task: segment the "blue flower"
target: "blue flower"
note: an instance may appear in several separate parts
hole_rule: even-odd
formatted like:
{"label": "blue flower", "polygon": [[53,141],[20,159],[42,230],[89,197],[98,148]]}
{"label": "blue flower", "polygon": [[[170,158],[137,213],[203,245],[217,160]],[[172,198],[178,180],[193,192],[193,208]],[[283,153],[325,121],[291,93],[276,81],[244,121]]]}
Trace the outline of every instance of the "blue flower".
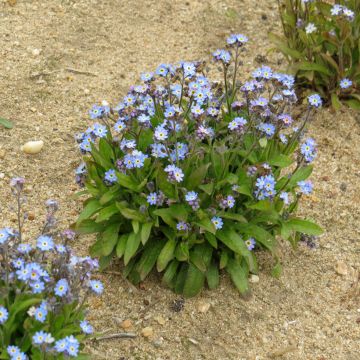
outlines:
{"label": "blue flower", "polygon": [[304,156],[305,160],[307,163],[311,163],[315,158],[317,154],[316,144],[314,140],[311,138],[309,138],[301,145],[300,149],[300,153]]}
{"label": "blue flower", "polygon": [[136,101],[136,97],[133,95],[129,93],[130,94],[127,94],[124,98],[124,103],[126,106],[130,106],[133,105]]}
{"label": "blue flower", "polygon": [[140,151],[136,150],[135,149],[132,153],[132,159],[133,167],[136,168],[140,168],[144,166],[144,162],[145,160],[148,156]]}
{"label": "blue flower", "polygon": [[284,203],[284,204],[288,205],[290,201],[289,200],[289,194],[286,192],[281,192],[279,196],[281,200],[282,199]]}
{"label": "blue flower", "polygon": [[32,288],[32,293],[37,294],[41,293],[43,290],[44,292],[45,286],[44,282],[40,281],[36,281],[38,282],[30,283],[30,287]]}
{"label": "blue flower", "polygon": [[79,343],[77,339],[72,335],[71,336],[67,336],[65,339],[67,344],[66,349],[67,352],[70,356],[75,357],[78,355],[79,347]]}
{"label": "blue flower", "polygon": [[8,314],[8,310],[5,307],[1,306],[0,306],[0,324],[2,324],[6,322],[8,318],[9,312]]}
{"label": "blue flower", "polygon": [[230,45],[235,45],[240,46],[248,42],[248,38],[245,35],[241,34],[231,34],[227,39],[227,43]]}
{"label": "blue flower", "polygon": [[17,258],[17,259],[12,261],[12,264],[14,268],[19,269],[23,267],[24,265],[24,260],[21,258]]}
{"label": "blue flower", "polygon": [[54,347],[57,352],[61,353],[66,351],[68,343],[67,342],[66,338],[62,339],[61,339],[57,341],[56,340]]}
{"label": "blue flower", "polygon": [[316,108],[320,107],[322,105],[322,101],[320,95],[316,94],[311,94],[313,95],[308,96],[308,101],[310,106],[312,106]]}
{"label": "blue flower", "polygon": [[236,117],[228,124],[228,128],[231,130],[242,130],[247,123],[247,120],[242,117]]}
{"label": "blue flower", "polygon": [[39,331],[35,333],[32,338],[33,343],[37,345],[41,345],[45,343],[46,343],[46,338],[47,338],[49,334],[43,331]]}
{"label": "blue flower", "polygon": [[255,247],[256,242],[254,238],[250,238],[246,240],[245,243],[247,247],[248,250],[250,251],[254,249]]}
{"label": "blue flower", "polygon": [[16,275],[18,279],[22,281],[26,281],[29,280],[30,275],[30,271],[28,267],[24,267],[16,271]]}
{"label": "blue flower", "polygon": [[0,229],[0,244],[3,244],[4,243],[9,239],[10,235],[7,228],[2,228],[4,229]]}
{"label": "blue flower", "polygon": [[293,123],[293,119],[292,119],[291,115],[287,114],[283,113],[285,114],[280,114],[278,117],[278,119],[282,121],[285,126],[289,126]]}
{"label": "blue flower", "polygon": [[150,145],[152,151],[151,155],[156,158],[166,158],[168,157],[168,153],[167,153],[165,145],[156,143]]}
{"label": "blue flower", "polygon": [[42,235],[37,239],[37,248],[38,248],[42,251],[49,251],[54,249],[54,244],[53,240],[50,236]]}
{"label": "blue flower", "polygon": [[22,352],[20,352],[15,355],[11,357],[11,360],[27,360],[28,358],[26,354]]}
{"label": "blue flower", "polygon": [[116,122],[113,128],[114,128],[114,131],[118,133],[122,132],[126,127],[125,123],[121,120],[120,120]]}
{"label": "blue flower", "polygon": [[8,354],[11,358],[12,360],[12,358],[20,353],[21,353],[21,351],[19,347],[11,345],[10,344],[7,348],[7,352]]}
{"label": "blue flower", "polygon": [[168,131],[165,129],[164,124],[160,124],[162,125],[158,125],[155,129],[154,135],[155,139],[159,141],[163,141],[167,139],[168,137]]}
{"label": "blue flower", "polygon": [[196,71],[195,65],[192,63],[188,62],[184,62],[182,65],[184,72],[184,74],[185,78],[189,77],[193,77],[195,75]]}
{"label": "blue flower", "polygon": [[98,137],[101,138],[105,137],[108,131],[105,125],[100,124],[96,123],[94,126],[93,134]]}
{"label": "blue flower", "polygon": [[63,297],[67,293],[69,289],[69,285],[67,280],[65,279],[60,279],[56,284],[54,289],[54,293],[58,296]]}
{"label": "blue flower", "polygon": [[46,319],[48,312],[47,308],[45,303],[43,304],[42,304],[37,308],[35,309],[34,314],[35,319],[42,323],[44,323]]}
{"label": "blue flower", "polygon": [[165,77],[168,73],[168,66],[165,64],[161,64],[161,66],[160,64],[156,70],[156,73],[157,75]]}
{"label": "blue flower", "polygon": [[189,228],[188,224],[186,222],[182,221],[181,221],[177,223],[176,227],[178,231],[187,231]]}
{"label": "blue flower", "polygon": [[226,199],[227,207],[229,208],[233,208],[235,204],[235,200],[233,196],[229,195],[228,195]]}
{"label": "blue flower", "polygon": [[151,81],[153,78],[154,74],[151,72],[144,72],[146,73],[142,73],[141,76],[141,80],[145,82]]}
{"label": "blue flower", "polygon": [[168,179],[171,181],[181,182],[183,180],[184,174],[182,170],[174,165],[167,165],[169,166],[165,167],[164,171],[168,173]]}
{"label": "blue flower", "polygon": [[109,169],[109,170],[105,172],[104,178],[107,183],[112,184],[116,183],[117,182],[117,178],[116,173],[114,169]]}
{"label": "blue flower", "polygon": [[96,119],[102,117],[102,116],[104,112],[104,108],[101,106],[94,105],[90,111],[89,112],[90,118],[92,119]]}
{"label": "blue flower", "polygon": [[204,113],[204,109],[202,109],[200,105],[194,105],[193,107],[192,105],[191,111],[194,116],[197,117],[203,114]]}
{"label": "blue flower", "polygon": [[346,89],[352,86],[352,84],[353,84],[351,80],[347,78],[345,78],[340,81],[340,86],[342,89]]}
{"label": "blue flower", "polygon": [[89,321],[84,320],[80,322],[80,326],[82,330],[85,334],[92,334],[93,332],[93,327],[87,322]]}
{"label": "blue flower", "polygon": [[192,191],[188,192],[185,196],[185,200],[188,202],[196,200],[198,197],[198,193],[194,191]]}
{"label": "blue flower", "polygon": [[265,175],[267,176],[262,176],[257,179],[255,184],[256,188],[255,195],[256,196],[258,200],[263,200],[267,198],[271,198],[276,194],[275,185],[275,180],[273,176],[271,175]]}
{"label": "blue flower", "polygon": [[225,64],[229,64],[230,60],[231,60],[231,56],[230,52],[226,51],[227,50],[222,50],[218,49],[213,53],[213,57],[215,61],[220,61],[224,63]]}
{"label": "blue flower", "polygon": [[147,197],[147,202],[151,205],[156,205],[157,201],[157,193],[155,192],[150,193]]}
{"label": "blue flower", "polygon": [[264,132],[267,137],[272,137],[275,133],[276,129],[274,125],[269,123],[261,123],[258,127],[260,131]]}
{"label": "blue flower", "polygon": [[310,194],[313,190],[313,185],[311,181],[307,180],[308,181],[300,181],[296,184],[300,187],[300,192],[306,195]]}
{"label": "blue flower", "polygon": [[217,230],[222,228],[223,226],[223,222],[222,218],[215,216],[211,219],[211,221],[214,225]]}
{"label": "blue flower", "polygon": [[103,285],[100,281],[96,280],[90,280],[89,285],[92,290],[97,294],[101,294],[103,291]]}
{"label": "blue flower", "polygon": [[67,250],[66,246],[62,244],[59,244],[55,246],[57,252],[61,254],[63,254],[67,252]]}
{"label": "blue flower", "polygon": [[32,250],[32,246],[29,244],[19,244],[19,247],[18,245],[17,249],[21,254],[27,254]]}

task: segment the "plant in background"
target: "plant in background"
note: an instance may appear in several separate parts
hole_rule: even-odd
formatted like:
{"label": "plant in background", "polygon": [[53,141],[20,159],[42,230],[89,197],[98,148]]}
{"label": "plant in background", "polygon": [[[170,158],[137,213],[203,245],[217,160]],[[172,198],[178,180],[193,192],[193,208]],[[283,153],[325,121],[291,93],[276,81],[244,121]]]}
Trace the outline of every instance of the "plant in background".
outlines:
{"label": "plant in background", "polygon": [[14,128],[13,127],[13,123],[10,121],[4,118],[0,117],[0,125],[8,129]]}
{"label": "plant in background", "polygon": [[315,109],[321,105],[321,97],[316,94],[311,95],[303,118],[296,124],[291,115],[291,107],[296,101],[293,76],[277,73],[265,66],[254,71],[252,79],[243,83],[238,81],[241,53],[248,38],[239,34],[228,37],[228,48],[213,52],[214,63],[223,73],[223,82],[213,82],[205,76],[205,62],[181,62],[176,65],[161,64],[154,73],[141,74],[142,83],[132,87],[120,103],[112,109],[107,102],[90,109],[90,117],[97,121],[84,132],[76,136],[84,161],[76,171],[76,180],[85,189],[79,194],[87,194],[83,210],[75,226],[78,233],[97,233],[97,239],[91,248],[91,255],[101,256],[100,267],[107,267],[113,257],[123,258],[125,266],[124,273],[134,284],[142,281],[154,267],[163,274],[163,282],[176,291],[189,297],[197,294],[206,282],[211,289],[219,283],[219,270],[226,269],[241,294],[249,291],[248,274],[258,272],[255,250],[268,249],[276,259],[277,235],[289,240],[295,246],[302,232],[317,236],[322,230],[312,222],[293,216],[300,199],[312,191],[312,184],[307,179],[313,170],[311,164],[317,153],[315,140],[304,137],[306,125]]}
{"label": "plant in background", "polygon": [[335,109],[339,109],[343,103],[355,109],[360,110],[360,0],[352,0],[336,1],[336,4],[330,4],[324,1],[314,0],[278,0],[279,9],[284,35],[280,36],[270,33],[270,38],[278,50],[284,54],[290,65],[290,71],[296,74],[297,81],[301,87],[313,89],[320,93],[323,98],[330,102]]}
{"label": "plant in background", "polygon": [[11,180],[11,188],[16,200],[16,211],[18,223],[17,229],[6,228],[0,229],[0,359],[22,360],[29,359],[35,360],[46,359],[67,359],[73,357],[79,359],[86,359],[85,355],[80,354],[84,339],[93,331],[92,326],[84,319],[87,305],[86,301],[91,293],[101,294],[103,287],[101,282],[91,279],[91,273],[98,268],[98,262],[88,257],[78,257],[74,255],[68,244],[74,238],[75,234],[71,229],[60,232],[56,230],[56,220],[54,215],[59,206],[56,201],[50,200],[46,201],[47,215],[41,233],[33,244],[23,242],[23,224],[27,217],[22,211],[22,205],[25,200],[23,194],[24,178],[15,178]]}

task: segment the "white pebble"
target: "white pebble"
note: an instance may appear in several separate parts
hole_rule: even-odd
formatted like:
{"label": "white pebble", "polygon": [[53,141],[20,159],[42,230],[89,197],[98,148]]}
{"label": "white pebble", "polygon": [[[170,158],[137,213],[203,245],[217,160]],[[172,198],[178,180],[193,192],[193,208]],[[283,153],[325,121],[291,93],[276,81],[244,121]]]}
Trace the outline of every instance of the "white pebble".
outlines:
{"label": "white pebble", "polygon": [[40,141],[30,141],[26,143],[20,148],[21,150],[22,151],[27,154],[36,154],[40,152],[42,150],[44,143],[41,139]]}

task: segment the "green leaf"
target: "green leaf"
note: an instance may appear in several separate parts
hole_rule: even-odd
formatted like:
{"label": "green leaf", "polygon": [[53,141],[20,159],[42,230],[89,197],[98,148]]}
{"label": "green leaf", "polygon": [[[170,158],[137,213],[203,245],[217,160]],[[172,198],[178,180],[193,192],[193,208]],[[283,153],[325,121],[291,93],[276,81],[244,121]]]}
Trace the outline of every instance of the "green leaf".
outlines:
{"label": "green leaf", "polygon": [[251,223],[243,224],[238,223],[234,226],[247,237],[253,237],[259,243],[271,251],[273,251],[276,245],[276,241],[273,235],[269,232],[262,228],[262,227],[250,222]]}
{"label": "green leaf", "polygon": [[177,244],[175,251],[175,256],[177,260],[182,261],[187,261],[189,258],[189,247],[187,243],[182,242]]}
{"label": "green leaf", "polygon": [[170,216],[175,219],[181,221],[186,221],[187,219],[188,214],[184,205],[180,204],[176,204],[166,208],[158,209],[154,211],[153,210],[153,214],[163,217],[164,215],[166,216]]}
{"label": "green leaf", "polygon": [[185,183],[185,187],[189,190],[193,190],[194,189],[201,184],[204,179],[206,176],[208,169],[211,164],[212,163],[208,163],[196,168],[191,173],[186,179]]}
{"label": "green leaf", "polygon": [[227,249],[223,249],[220,256],[219,268],[222,269],[226,267],[229,259],[229,251]]}
{"label": "green leaf", "polygon": [[262,137],[264,138],[260,138],[259,141],[260,147],[264,148],[266,147],[268,142],[266,137]]}
{"label": "green leaf", "polygon": [[311,165],[308,165],[297,170],[292,176],[289,182],[287,187],[290,188],[291,188],[297,185],[298,182],[301,181],[305,180],[311,175],[313,168]]}
{"label": "green leaf", "polygon": [[229,260],[226,269],[229,274],[233,282],[241,294],[246,295],[249,291],[249,285],[248,280],[247,273],[243,268],[236,260],[230,259]]}
{"label": "green leaf", "polygon": [[218,268],[215,262],[211,262],[210,266],[208,268],[206,275],[207,282],[210,289],[214,289],[218,287],[219,283],[219,273]]}
{"label": "green leaf", "polygon": [[116,255],[119,259],[120,258],[124,255],[126,247],[127,239],[128,241],[129,234],[124,234],[119,237],[118,242],[116,248]]}
{"label": "green leaf", "polygon": [[126,244],[126,246],[124,256],[124,263],[126,266],[135,254],[138,249],[141,240],[140,235],[140,234],[131,233],[128,238]]}
{"label": "green leaf", "polygon": [[157,260],[163,245],[160,241],[156,240],[155,241],[149,242],[147,246],[145,247],[142,255],[136,267],[136,270],[138,271],[141,280],[144,280],[154,266]]}
{"label": "green leaf", "polygon": [[217,240],[214,234],[207,232],[205,232],[205,236],[206,240],[210,243],[210,245],[216,249],[217,249],[218,246],[217,241]]}
{"label": "green leaf", "polygon": [[262,211],[271,211],[273,208],[273,204],[268,200],[261,200],[253,204],[249,205],[248,208],[251,209]]}
{"label": "green leaf", "polygon": [[141,241],[144,246],[147,242],[150,236],[153,224],[154,223],[148,222],[150,223],[146,223],[142,224],[141,231]]}
{"label": "green leaf", "polygon": [[157,271],[160,272],[164,270],[167,266],[170,261],[174,258],[174,254],[176,246],[176,242],[175,239],[169,239],[164,246],[161,251],[157,259]]}
{"label": "green leaf", "polygon": [[291,229],[291,230],[303,233],[310,235],[314,235],[316,236],[320,235],[324,232],[323,231],[320,226],[312,222],[307,220],[297,219],[291,219],[286,223]]}
{"label": "green leaf", "polygon": [[102,232],[104,228],[104,226],[105,225],[96,223],[94,220],[89,219],[87,220],[83,220],[79,225],[78,223],[74,226],[77,233],[82,234],[86,234]]}
{"label": "green leaf", "polygon": [[198,188],[199,188],[205,192],[206,194],[211,195],[213,191],[214,187],[214,183],[208,183],[210,184],[199,185]]}
{"label": "green leaf", "polygon": [[278,279],[281,275],[282,269],[281,263],[279,262],[277,262],[275,266],[273,268],[271,272],[271,275],[276,278]]}
{"label": "green leaf", "polygon": [[112,147],[105,138],[100,138],[99,143],[99,152],[103,158],[110,162],[114,157]]}
{"label": "green leaf", "polygon": [[187,271],[183,290],[183,293],[186,298],[189,298],[195,296],[200,292],[204,285],[205,277],[205,275],[196,267],[192,264],[190,263]]}
{"label": "green leaf", "polygon": [[113,224],[108,226],[102,234],[102,256],[106,256],[110,255],[117,244],[118,240],[120,225],[120,224],[116,223],[118,224]]}
{"label": "green leaf", "polygon": [[279,154],[269,159],[268,162],[271,165],[283,168],[290,166],[294,161],[294,160],[287,156],[283,154]]}
{"label": "green leaf", "polygon": [[213,234],[217,233],[216,232],[216,229],[214,225],[208,217],[205,217],[200,220],[192,223],[196,225],[197,225],[201,228]]}
{"label": "green leaf", "polygon": [[131,223],[132,225],[133,231],[136,235],[139,232],[140,228],[140,223],[137,221],[133,220]]}
{"label": "green leaf", "polygon": [[117,202],[116,205],[122,215],[127,219],[134,220],[142,222],[144,219],[144,215],[138,211],[136,210],[125,207],[124,204],[120,203]]}
{"label": "green leaf", "polygon": [[130,177],[130,176],[120,172],[116,172],[118,183],[122,186],[126,188],[136,192],[139,191],[138,186],[139,188],[139,184]]}
{"label": "green leaf", "polygon": [[224,244],[230,249],[236,253],[242,255],[248,254],[249,252],[245,243],[241,236],[237,234],[234,230],[229,228],[220,230],[219,229],[216,233],[216,237]]}
{"label": "green leaf", "polygon": [[270,41],[274,43],[274,44],[277,48],[279,50],[284,54],[289,56],[295,59],[300,59],[302,58],[302,54],[298,51],[294,49],[289,48],[286,42],[280,37],[279,36],[272,33],[268,34]]}
{"label": "green leaf", "polygon": [[8,129],[12,129],[13,127],[13,123],[10,121],[4,118],[1,118],[0,116],[0,125],[1,125]]}
{"label": "green leaf", "polygon": [[167,268],[163,276],[162,281],[164,283],[171,288],[173,288],[173,280],[177,271],[179,264],[179,263],[175,258],[167,267]]}
{"label": "green leaf", "polygon": [[247,223],[247,221],[245,217],[243,215],[235,213],[227,212],[219,212],[218,214],[221,218],[234,220],[238,222]]}
{"label": "green leaf", "polygon": [[77,224],[79,224],[84,220],[88,219],[89,218],[93,215],[100,209],[102,208],[98,200],[94,199],[91,199],[86,205],[80,215],[77,221]]}
{"label": "green leaf", "polygon": [[116,205],[117,204],[111,204],[111,205],[101,209],[98,213],[95,222],[98,223],[99,223],[109,219],[111,216],[117,213],[119,213],[119,211]]}
{"label": "green leaf", "polygon": [[106,256],[101,256],[99,260],[99,267],[100,271],[102,271],[104,270],[110,265],[113,258],[113,254],[112,253]]}
{"label": "green leaf", "polygon": [[338,97],[335,93],[332,93],[331,95],[331,99],[332,105],[335,110],[337,110],[341,109],[342,105],[341,102]]}
{"label": "green leaf", "polygon": [[360,110],[360,101],[355,99],[350,99],[352,100],[348,100],[344,102],[351,108],[355,110]]}
{"label": "green leaf", "polygon": [[99,201],[101,205],[104,205],[115,198],[116,197],[120,195],[122,190],[121,189],[119,185],[115,185],[111,187],[109,191],[105,192],[101,197]]}
{"label": "green leaf", "polygon": [[332,74],[332,72],[325,66],[318,63],[313,63],[304,61],[296,65],[298,70],[313,71],[314,71],[322,73],[326,75],[331,76]]}

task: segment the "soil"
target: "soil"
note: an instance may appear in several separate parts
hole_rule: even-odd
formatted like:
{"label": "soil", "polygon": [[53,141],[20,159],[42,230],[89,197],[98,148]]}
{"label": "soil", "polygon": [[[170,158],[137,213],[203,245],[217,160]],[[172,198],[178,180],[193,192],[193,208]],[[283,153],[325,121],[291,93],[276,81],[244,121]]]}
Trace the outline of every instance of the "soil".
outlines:
{"label": "soil", "polygon": [[[277,67],[281,61],[280,56],[268,55],[267,33],[278,29],[279,23],[275,1],[226,0],[190,1],[170,0],[0,0],[0,115],[15,122],[12,130],[0,129],[0,221],[5,226],[11,226],[15,220],[9,208],[11,198],[8,183],[12,175],[24,176],[27,181],[28,202],[26,206],[33,219],[26,224],[29,241],[35,234],[44,213],[43,204],[50,197],[61,202],[60,223],[66,227],[76,220],[81,204],[74,196],[77,190],[72,172],[81,159],[72,135],[88,125],[87,110],[95,103],[104,99],[114,104],[138,78],[140,72],[154,69],[159,63],[206,58],[210,50],[222,47],[226,36],[235,31],[248,35],[251,42],[244,56],[244,73],[269,57],[271,66]],[[89,342],[87,347],[92,359],[235,359],[258,360],[274,358],[308,360],[358,360],[360,356],[360,285],[358,281],[360,266],[359,226],[360,218],[360,115],[348,110],[335,113],[323,108],[310,126],[310,132],[319,144],[319,155],[312,178],[316,188],[315,194],[303,202],[302,212],[319,223],[326,231],[318,240],[318,245],[314,250],[302,245],[294,252],[287,243],[282,243],[283,274],[278,280],[270,276],[271,260],[266,254],[260,254],[262,266],[259,282],[252,285],[252,296],[242,299],[225,275],[216,291],[204,291],[196,298],[183,302],[177,295],[162,287],[156,274],[149,277],[140,288],[135,288],[121,277],[119,266],[113,265],[110,273],[98,275],[105,284],[107,290],[102,297],[91,301],[91,319],[97,330],[103,334],[123,333],[120,323],[129,318],[133,326],[125,330],[137,334],[135,339],[114,339]],[[20,145],[30,140],[43,140],[46,144],[39,155],[26,155],[20,151]],[[73,245],[84,254],[93,238],[83,236]],[[147,327],[152,327],[152,335],[146,338],[140,332]]]}

